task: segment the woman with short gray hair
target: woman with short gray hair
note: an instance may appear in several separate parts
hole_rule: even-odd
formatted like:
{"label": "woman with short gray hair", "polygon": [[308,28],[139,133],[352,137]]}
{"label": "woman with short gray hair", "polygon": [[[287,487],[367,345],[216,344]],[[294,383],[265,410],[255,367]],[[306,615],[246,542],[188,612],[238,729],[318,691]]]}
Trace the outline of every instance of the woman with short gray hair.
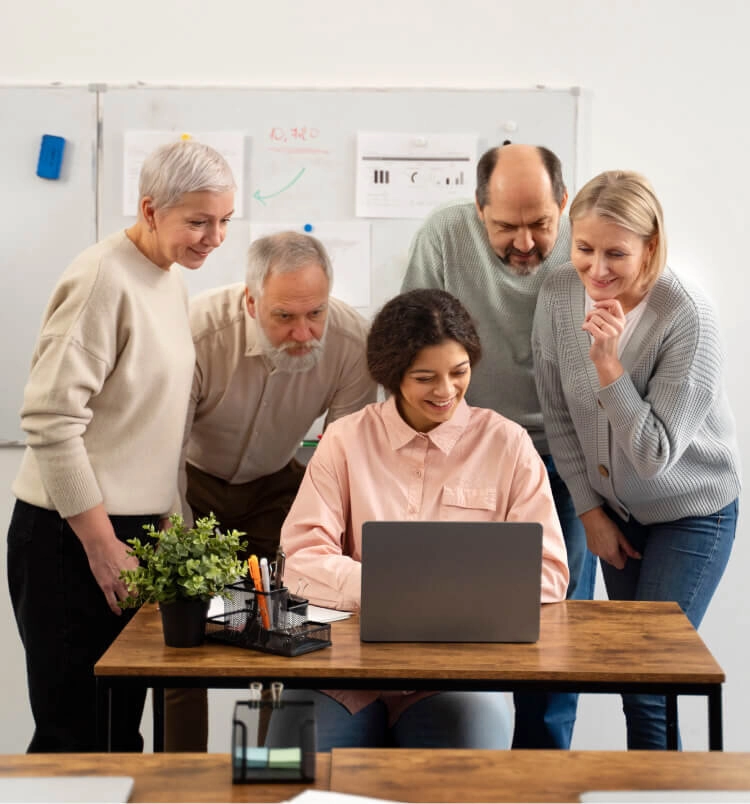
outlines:
{"label": "woman with short gray hair", "polygon": [[[194,365],[194,351],[188,318],[186,289],[177,264],[194,271],[223,240],[234,205],[235,184],[228,164],[215,150],[193,140],[163,145],[146,159],[141,170],[138,216],[132,227],[112,234],[80,254],[62,274],[45,311],[20,414],[28,445],[12,489],[17,498],[8,533],[8,578],[14,613],[26,653],[29,694],[36,726],[29,752],[97,751],[94,665],[135,612],[122,613],[118,603],[128,595],[119,573],[138,564],[125,543],[176,510],[178,464]],[[115,693],[112,702],[112,751],[140,751],[143,745],[139,730],[144,697]]]}

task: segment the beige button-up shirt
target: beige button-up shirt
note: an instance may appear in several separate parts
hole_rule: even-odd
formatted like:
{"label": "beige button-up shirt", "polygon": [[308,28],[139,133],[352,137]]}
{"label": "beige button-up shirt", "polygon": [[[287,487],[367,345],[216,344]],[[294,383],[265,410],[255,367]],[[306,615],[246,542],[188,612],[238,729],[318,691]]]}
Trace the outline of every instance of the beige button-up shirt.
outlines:
{"label": "beige button-up shirt", "polygon": [[365,348],[368,323],[357,312],[339,300],[329,298],[328,325],[323,354],[317,365],[308,371],[295,373],[276,370],[263,355],[257,343],[256,321],[249,315],[245,303],[243,282],[210,290],[193,298],[190,304],[190,320],[196,352],[196,362],[186,428],[186,456],[189,463],[206,472],[231,483],[245,483],[278,471],[292,459],[313,422],[327,411],[326,423],[358,410],[375,399],[377,389],[367,370]]}

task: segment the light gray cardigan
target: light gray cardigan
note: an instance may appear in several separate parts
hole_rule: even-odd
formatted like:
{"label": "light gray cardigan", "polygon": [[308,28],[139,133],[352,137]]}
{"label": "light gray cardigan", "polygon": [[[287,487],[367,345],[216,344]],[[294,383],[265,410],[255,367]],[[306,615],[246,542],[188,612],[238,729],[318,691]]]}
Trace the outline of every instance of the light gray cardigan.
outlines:
{"label": "light gray cardigan", "polygon": [[589,354],[590,336],[580,328],[584,318],[584,288],[571,263],[550,274],[539,294],[532,338],[536,382],[553,459],[571,493],[578,515],[606,502],[625,519],[631,515],[643,525],[714,513],[736,498],[740,489],[739,460],[734,424],[723,383],[723,357],[716,314],[703,295],[666,268],[653,287],[644,312],[621,356],[625,374],[602,389]]}

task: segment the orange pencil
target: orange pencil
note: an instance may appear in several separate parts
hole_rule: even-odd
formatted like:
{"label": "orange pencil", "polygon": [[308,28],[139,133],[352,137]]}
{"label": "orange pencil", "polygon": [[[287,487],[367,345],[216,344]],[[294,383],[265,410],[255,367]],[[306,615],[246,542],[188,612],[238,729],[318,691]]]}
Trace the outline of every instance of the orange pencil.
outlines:
{"label": "orange pencil", "polygon": [[261,616],[263,626],[266,630],[270,630],[270,622],[266,600],[263,592],[269,590],[264,590],[261,578],[260,568],[257,556],[254,554],[248,558],[248,565],[250,572],[256,591],[262,593],[259,595],[255,594]]}

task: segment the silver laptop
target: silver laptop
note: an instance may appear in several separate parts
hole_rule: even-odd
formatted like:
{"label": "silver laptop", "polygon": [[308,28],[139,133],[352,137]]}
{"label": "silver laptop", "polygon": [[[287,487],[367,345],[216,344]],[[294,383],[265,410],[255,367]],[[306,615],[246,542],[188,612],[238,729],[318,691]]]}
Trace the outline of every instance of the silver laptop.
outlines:
{"label": "silver laptop", "polygon": [[536,642],[539,636],[541,582],[542,526],[536,523],[480,522],[371,522],[362,524],[362,577],[360,627],[362,641],[463,642]]}

